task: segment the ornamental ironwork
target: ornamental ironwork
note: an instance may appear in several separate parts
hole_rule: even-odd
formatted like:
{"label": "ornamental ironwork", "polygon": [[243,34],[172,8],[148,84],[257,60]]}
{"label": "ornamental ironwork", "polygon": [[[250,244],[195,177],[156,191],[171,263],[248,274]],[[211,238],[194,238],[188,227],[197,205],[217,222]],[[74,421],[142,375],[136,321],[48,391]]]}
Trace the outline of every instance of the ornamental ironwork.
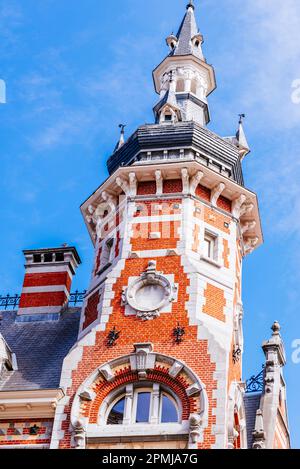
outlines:
{"label": "ornamental ironwork", "polygon": [[13,310],[18,308],[19,307],[20,297],[19,295],[11,296],[9,294],[5,296],[0,296],[0,310],[9,310],[7,309]]}
{"label": "ornamental ironwork", "polygon": [[265,370],[263,369],[257,376],[253,376],[248,380],[246,382],[246,393],[250,393],[263,392],[264,388],[264,380]]}
{"label": "ornamental ironwork", "polygon": [[114,327],[109,333],[107,337],[107,345],[110,347],[114,346],[116,341],[118,340],[120,335],[121,331],[118,332],[115,326]]}
{"label": "ornamental ironwork", "polygon": [[233,350],[232,356],[234,364],[238,363],[240,360],[242,353],[242,351],[240,347],[237,347],[237,348]]}
{"label": "ornamental ironwork", "polygon": [[[17,294],[13,296],[12,296],[8,294],[5,296],[0,296],[0,311],[3,310],[3,311],[10,310],[14,310],[18,309],[20,302],[20,295]],[[78,291],[74,291],[76,292],[70,294],[69,302],[69,305],[77,306],[82,304],[84,300],[86,293],[86,291],[80,292]]]}
{"label": "ornamental ironwork", "polygon": [[173,334],[175,342],[175,343],[179,344],[183,341],[183,337],[185,333],[185,329],[179,325],[181,324],[179,322],[177,326],[173,331]]}
{"label": "ornamental ironwork", "polygon": [[77,289],[75,292],[70,294],[69,303],[69,305],[71,305],[75,306],[79,304],[82,304],[84,300],[86,293],[87,293],[86,290],[82,292],[78,292]]}

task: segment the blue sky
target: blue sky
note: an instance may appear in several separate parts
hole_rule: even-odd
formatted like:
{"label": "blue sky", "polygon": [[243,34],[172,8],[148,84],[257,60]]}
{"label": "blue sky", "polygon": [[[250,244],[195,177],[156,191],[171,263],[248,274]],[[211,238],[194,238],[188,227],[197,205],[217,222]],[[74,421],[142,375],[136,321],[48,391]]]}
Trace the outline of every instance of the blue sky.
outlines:
{"label": "blue sky", "polygon": [[[153,90],[151,72],[168,52],[163,39],[172,31],[176,32],[185,10],[186,0],[100,0],[0,0],[0,78],[5,80],[7,87],[7,103],[0,106],[1,203],[0,208],[0,294],[21,292],[23,273],[22,249],[60,245],[65,242],[76,245],[83,260],[72,288],[84,289],[88,286],[93,256],[92,246],[78,207],[107,176],[105,162],[116,144],[119,122],[127,123],[127,134],[132,133],[138,125],[153,122],[152,108],[158,99]],[[243,164],[246,186],[258,193],[265,239],[265,244],[244,261],[244,290],[246,351],[244,362],[244,378],[260,371],[263,358],[260,345],[270,334],[270,326],[276,318],[281,322],[288,360],[285,374],[288,386],[290,420],[294,447],[300,447],[299,403],[300,367],[292,362],[292,342],[300,337],[299,309],[300,297],[300,246],[300,104],[298,99],[292,99],[292,83],[300,79],[300,0],[196,0],[199,26],[205,37],[204,51],[207,61],[215,66],[218,88],[209,98],[212,121],[209,128],[224,136],[232,135],[236,129],[237,114],[244,112],[247,116],[245,127],[252,152]]]}

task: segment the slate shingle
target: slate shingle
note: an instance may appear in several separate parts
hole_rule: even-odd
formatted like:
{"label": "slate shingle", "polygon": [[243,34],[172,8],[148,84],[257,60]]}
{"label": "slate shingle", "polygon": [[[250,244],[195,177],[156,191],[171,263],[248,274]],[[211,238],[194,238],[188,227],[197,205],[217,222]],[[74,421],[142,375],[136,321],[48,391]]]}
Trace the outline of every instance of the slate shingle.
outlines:
{"label": "slate shingle", "polygon": [[1,313],[2,319],[0,326],[0,331],[14,354],[16,354],[18,367],[18,371],[4,371],[0,378],[0,391],[24,390],[47,389],[54,389],[59,387],[60,378],[63,361],[68,352],[73,346],[77,339],[80,317],[80,308],[70,308],[61,315],[59,321],[35,322],[15,322],[17,312],[13,311],[5,311]]}

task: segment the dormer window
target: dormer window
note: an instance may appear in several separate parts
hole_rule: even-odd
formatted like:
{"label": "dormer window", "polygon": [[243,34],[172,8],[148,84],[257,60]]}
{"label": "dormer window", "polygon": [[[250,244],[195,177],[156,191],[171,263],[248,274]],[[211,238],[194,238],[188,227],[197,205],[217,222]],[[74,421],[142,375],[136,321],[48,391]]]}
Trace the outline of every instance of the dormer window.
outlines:
{"label": "dormer window", "polygon": [[178,41],[176,37],[176,36],[173,35],[173,34],[169,36],[166,40],[167,43],[171,50],[172,52],[175,49]]}
{"label": "dormer window", "polygon": [[201,41],[197,40],[195,42],[195,47],[199,48],[198,47],[200,46],[200,42]]}
{"label": "dormer window", "polygon": [[165,117],[165,121],[170,121],[168,122],[172,121],[172,115],[170,114],[165,114],[164,119]]}

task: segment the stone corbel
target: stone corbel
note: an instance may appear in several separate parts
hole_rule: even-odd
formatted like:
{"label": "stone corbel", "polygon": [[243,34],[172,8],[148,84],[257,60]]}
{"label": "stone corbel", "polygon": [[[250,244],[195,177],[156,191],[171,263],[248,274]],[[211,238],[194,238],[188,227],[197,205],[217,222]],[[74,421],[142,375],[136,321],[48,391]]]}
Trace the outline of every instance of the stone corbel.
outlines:
{"label": "stone corbel", "polygon": [[259,239],[258,237],[253,237],[255,238],[248,238],[245,243],[244,248],[245,246],[245,251],[247,254],[252,252],[254,250],[258,243]]}
{"label": "stone corbel", "polygon": [[219,198],[225,189],[226,187],[224,183],[220,183],[212,189],[211,194],[211,203],[213,206],[217,206],[217,203]]}
{"label": "stone corbel", "polygon": [[132,196],[136,196],[137,194],[137,184],[138,186],[136,175],[134,172],[131,172],[129,175],[129,179],[130,195]]}
{"label": "stone corbel", "polygon": [[247,215],[251,213],[254,207],[254,204],[253,203],[249,203],[247,204],[243,204],[243,206],[241,208],[240,216],[242,216]]}
{"label": "stone corbel", "polygon": [[117,177],[116,180],[116,184],[122,189],[126,196],[130,196],[130,187],[127,181],[126,181],[119,177]]}
{"label": "stone corbel", "polygon": [[238,198],[233,201],[232,210],[233,216],[238,219],[239,219],[241,215],[242,207],[246,200],[246,196],[243,194],[241,194]]}
{"label": "stone corbel", "polygon": [[156,195],[162,195],[163,193],[163,181],[162,174],[160,170],[156,170],[158,171],[155,171],[156,185]]}
{"label": "stone corbel", "polygon": [[197,187],[200,183],[204,175],[205,174],[201,171],[199,171],[191,178],[190,183],[190,191],[191,195],[195,195],[196,189]]}
{"label": "stone corbel", "polygon": [[189,444],[191,450],[198,442],[202,433],[202,419],[200,415],[195,413],[194,413],[190,415],[189,422],[189,432],[190,440]]}
{"label": "stone corbel", "polygon": [[183,194],[188,194],[189,192],[189,174],[187,168],[182,168],[181,172],[183,188]]}
{"label": "stone corbel", "polygon": [[252,221],[248,221],[242,224],[241,227],[241,231],[243,235],[248,231],[254,230],[257,224],[255,220]]}
{"label": "stone corbel", "polygon": [[86,433],[83,420],[79,419],[80,420],[75,421],[73,425],[73,435],[74,445],[75,449],[79,449],[80,450],[85,449],[86,443]]}
{"label": "stone corbel", "polygon": [[116,197],[112,195],[105,191],[103,191],[101,195],[102,198],[104,202],[106,202],[111,209],[112,210],[116,210],[117,206],[117,201]]}
{"label": "stone corbel", "polygon": [[95,218],[94,216],[95,208],[91,205],[89,205],[86,212],[86,219],[87,223],[92,224],[96,224]]}

